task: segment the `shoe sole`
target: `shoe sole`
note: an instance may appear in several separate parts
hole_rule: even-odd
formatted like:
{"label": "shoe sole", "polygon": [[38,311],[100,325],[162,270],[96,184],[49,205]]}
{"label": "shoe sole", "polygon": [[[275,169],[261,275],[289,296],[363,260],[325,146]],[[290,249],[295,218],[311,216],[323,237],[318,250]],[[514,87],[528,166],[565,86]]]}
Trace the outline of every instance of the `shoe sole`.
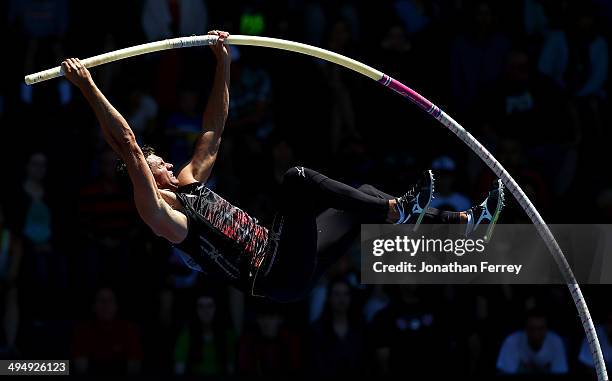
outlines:
{"label": "shoe sole", "polygon": [[426,210],[429,206],[433,198],[434,188],[434,176],[432,171],[428,170],[427,172],[429,176],[430,184],[431,184],[430,189],[429,197],[425,207],[422,208],[422,212],[419,215],[416,222],[415,223],[413,228],[413,232],[416,232],[423,219],[426,212]]}
{"label": "shoe sole", "polygon": [[502,210],[504,206],[504,186],[500,179],[498,182],[498,191],[499,193],[497,205],[494,214],[493,212],[493,217],[486,230],[484,238],[485,243],[488,243],[492,236],[494,229]]}

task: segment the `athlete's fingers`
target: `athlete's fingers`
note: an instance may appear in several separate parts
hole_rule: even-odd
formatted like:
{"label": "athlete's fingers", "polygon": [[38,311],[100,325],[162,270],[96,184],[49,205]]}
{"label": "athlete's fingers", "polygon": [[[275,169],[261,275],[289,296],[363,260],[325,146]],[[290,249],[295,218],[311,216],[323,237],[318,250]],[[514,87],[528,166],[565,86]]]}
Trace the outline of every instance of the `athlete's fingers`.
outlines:
{"label": "athlete's fingers", "polygon": [[71,73],[71,69],[67,60],[64,60],[61,64],[63,72],[66,73]]}

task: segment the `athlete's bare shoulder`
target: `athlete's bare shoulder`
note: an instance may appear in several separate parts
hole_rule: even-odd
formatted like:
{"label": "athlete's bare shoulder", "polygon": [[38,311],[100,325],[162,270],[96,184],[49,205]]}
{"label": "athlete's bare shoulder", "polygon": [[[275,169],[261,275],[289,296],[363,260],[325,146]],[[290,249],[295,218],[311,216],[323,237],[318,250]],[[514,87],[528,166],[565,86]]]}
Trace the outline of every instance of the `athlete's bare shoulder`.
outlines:
{"label": "athlete's bare shoulder", "polygon": [[182,206],[180,202],[177,197],[175,192],[163,189],[160,189],[159,191],[161,195],[165,202],[166,202],[175,210],[181,211],[182,210]]}

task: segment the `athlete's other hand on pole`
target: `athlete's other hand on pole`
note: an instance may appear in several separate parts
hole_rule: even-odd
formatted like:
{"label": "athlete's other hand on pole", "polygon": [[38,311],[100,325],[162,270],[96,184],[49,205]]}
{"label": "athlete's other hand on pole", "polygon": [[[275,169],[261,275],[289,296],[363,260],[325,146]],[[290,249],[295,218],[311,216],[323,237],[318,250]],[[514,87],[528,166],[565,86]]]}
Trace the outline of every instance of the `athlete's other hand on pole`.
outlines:
{"label": "athlete's other hand on pole", "polygon": [[208,35],[214,35],[219,36],[217,43],[210,46],[216,58],[218,63],[225,61],[230,63],[231,57],[229,46],[225,45],[224,42],[227,37],[229,37],[229,33],[224,31],[214,30],[208,32]]}
{"label": "athlete's other hand on pole", "polygon": [[80,88],[91,83],[92,79],[89,71],[82,63],[78,58],[69,58],[62,62],[61,66],[65,76],[68,80],[76,86]]}

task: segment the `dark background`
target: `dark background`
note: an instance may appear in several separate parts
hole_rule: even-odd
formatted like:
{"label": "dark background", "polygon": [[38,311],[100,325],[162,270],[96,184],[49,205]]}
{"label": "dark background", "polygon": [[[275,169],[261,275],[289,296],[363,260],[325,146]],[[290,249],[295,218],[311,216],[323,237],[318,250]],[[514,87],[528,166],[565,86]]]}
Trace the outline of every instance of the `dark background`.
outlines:
{"label": "dark background", "polygon": [[[237,34],[257,34],[313,44],[351,57],[382,70],[431,99],[473,133],[515,177],[548,223],[608,223],[612,214],[612,177],[609,170],[610,114],[610,82],[607,78],[612,4],[609,0],[469,1],[462,0],[221,2],[199,0],[105,1],[29,0],[0,3],[4,49],[0,93],[0,161],[2,165],[0,211],[0,354],[9,359],[72,359],[73,373],[153,376],[172,374],[254,376],[280,375],[313,376],[360,375],[490,377],[498,373],[495,362],[505,336],[525,326],[526,311],[537,308],[547,316],[548,328],[560,335],[565,346],[571,379],[591,379],[591,370],[577,359],[584,334],[569,294],[564,286],[460,286],[366,287],[359,284],[359,245],[335,266],[307,300],[286,306],[249,299],[190,271],[165,241],[156,238],[136,216],[129,190],[114,173],[115,158],[102,139],[93,115],[77,90],[61,79],[26,87],[22,76],[57,65],[66,57],[86,57],[145,42],[221,29]],[[233,51],[231,108],[220,155],[209,186],[266,224],[271,219],[274,190],[285,170],[299,163],[353,185],[371,183],[391,193],[403,193],[423,169],[433,167],[439,174],[441,208],[454,209],[481,201],[494,177],[472,152],[435,121],[392,92],[348,70],[304,56],[260,48],[241,47]],[[95,81],[131,124],[141,143],[149,144],[176,167],[184,164],[200,125],[214,69],[214,59],[208,48],[193,48],[146,55],[92,69]],[[610,313],[609,286],[588,286],[583,290],[596,321],[605,324]],[[527,218],[511,200],[500,222],[527,222]]]}

